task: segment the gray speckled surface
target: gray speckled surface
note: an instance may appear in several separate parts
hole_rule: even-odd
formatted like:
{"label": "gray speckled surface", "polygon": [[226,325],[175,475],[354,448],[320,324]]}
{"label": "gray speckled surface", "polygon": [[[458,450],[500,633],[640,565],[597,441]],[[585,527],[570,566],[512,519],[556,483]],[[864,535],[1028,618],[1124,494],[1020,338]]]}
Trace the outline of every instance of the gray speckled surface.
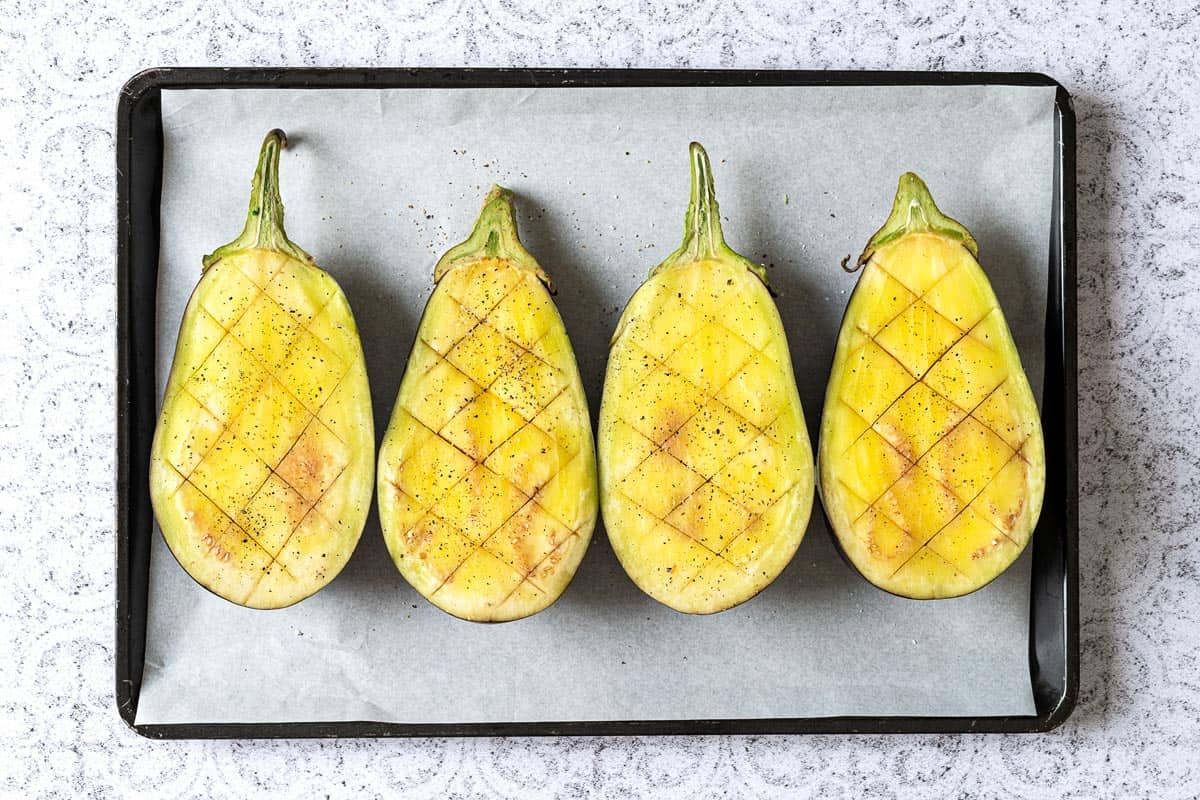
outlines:
{"label": "gray speckled surface", "polygon": [[[346,14],[319,2],[274,10],[262,2],[117,2],[37,4],[11,0],[0,22],[0,352],[0,368],[10,388],[0,396],[0,675],[0,793],[9,796],[370,796],[708,796],[1195,797],[1200,783],[1200,684],[1194,658],[1200,646],[1200,445],[1196,387],[1200,385],[1200,160],[1200,73],[1194,51],[1200,20],[1186,4],[1074,2],[1051,10],[1038,3],[895,3],[850,14],[838,5],[709,1],[661,5],[540,1],[522,8],[502,0],[443,2],[401,11],[364,0]],[[130,73],[158,64],[604,65],[1038,70],[1053,74],[1075,94],[1079,125],[1079,292],[1082,683],[1079,710],[1062,728],[1046,736],[875,737],[151,743],[127,730],[116,715],[112,697],[113,541],[113,115],[117,90]]]}

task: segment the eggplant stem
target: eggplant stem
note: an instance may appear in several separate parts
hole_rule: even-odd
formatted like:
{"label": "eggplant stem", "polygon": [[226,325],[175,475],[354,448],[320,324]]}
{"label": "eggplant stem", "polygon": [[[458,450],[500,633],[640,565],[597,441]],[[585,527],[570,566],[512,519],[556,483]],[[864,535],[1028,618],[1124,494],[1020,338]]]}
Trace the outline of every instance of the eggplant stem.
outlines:
{"label": "eggplant stem", "polygon": [[550,291],[554,291],[553,283],[520,241],[516,223],[512,191],[494,184],[485,199],[482,208],[471,233],[464,241],[448,250],[438,261],[434,270],[434,283],[439,282],[451,269],[464,263],[486,258],[496,258],[508,261],[516,267],[534,272]]}
{"label": "eggplant stem", "polygon": [[907,234],[932,233],[958,242],[970,252],[973,257],[978,258],[978,244],[968,230],[959,222],[943,214],[935,203],[927,186],[915,173],[907,172],[900,177],[891,212],[884,224],[871,238],[856,263],[860,267],[866,263],[878,248]]}
{"label": "eggplant stem", "polygon": [[694,261],[715,258],[725,244],[709,158],[703,147],[697,142],[692,142],[689,147],[690,161],[690,192],[689,203],[685,217],[685,232],[682,247]]}
{"label": "eggplant stem", "polygon": [[251,249],[261,249],[275,251],[307,263],[315,263],[311,256],[288,239],[284,227],[284,209],[279,190],[279,154],[287,145],[287,135],[280,129],[272,129],[266,136],[262,144],[253,180],[249,207],[243,231],[237,238],[206,256],[203,261],[205,270],[221,258],[234,252]]}
{"label": "eggplant stem", "polygon": [[697,142],[691,142],[689,147],[690,163],[690,191],[689,202],[685,216],[684,236],[681,245],[662,262],[651,271],[651,275],[670,268],[708,260],[718,260],[737,263],[755,274],[770,291],[765,266],[753,262],[732,250],[725,241],[715,191],[710,160],[704,148]]}

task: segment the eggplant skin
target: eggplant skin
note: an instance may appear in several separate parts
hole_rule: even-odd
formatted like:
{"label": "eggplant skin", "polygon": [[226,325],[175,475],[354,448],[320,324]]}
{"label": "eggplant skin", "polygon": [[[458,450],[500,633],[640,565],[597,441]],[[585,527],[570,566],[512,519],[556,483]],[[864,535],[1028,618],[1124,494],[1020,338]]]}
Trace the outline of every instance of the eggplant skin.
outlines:
{"label": "eggplant skin", "polygon": [[567,588],[588,546],[598,512],[595,454],[586,398],[566,329],[547,289],[548,279],[517,239],[510,192],[497,186],[488,196],[472,237],[446,254],[435,271],[436,286],[423,315],[380,453],[377,478],[381,525],[389,553],[404,579],[438,608],[466,621],[507,622],[534,615],[553,604]]}
{"label": "eggplant skin", "polygon": [[978,248],[966,228],[938,211],[924,184],[912,174],[903,176],[891,219],[873,238],[859,263],[863,268],[843,319],[825,401],[819,446],[819,491],[838,547],[850,563],[871,583],[898,596],[916,599],[952,598],[976,591],[1004,572],[1027,546],[1040,513],[1045,481],[1044,445],[1038,410],[1003,314],[976,256]]}
{"label": "eggplant skin", "polygon": [[258,609],[282,608],[306,598],[328,584],[347,563],[360,536],[370,506],[374,455],[373,419],[365,363],[353,314],[339,285],[285,235],[277,175],[279,152],[287,143],[282,131],[272,130],[262,144],[244,233],[205,258],[203,273],[185,309],[151,452],[150,493],[156,517],[172,554],[197,583],[235,604]]}

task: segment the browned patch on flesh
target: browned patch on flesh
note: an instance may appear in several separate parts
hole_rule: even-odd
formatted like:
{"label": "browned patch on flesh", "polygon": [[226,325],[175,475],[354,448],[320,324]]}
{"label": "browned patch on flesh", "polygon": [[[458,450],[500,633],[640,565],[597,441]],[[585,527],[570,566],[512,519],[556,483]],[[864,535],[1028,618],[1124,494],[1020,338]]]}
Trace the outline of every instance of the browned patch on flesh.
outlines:
{"label": "browned patch on flesh", "polygon": [[1016,524],[1022,515],[1026,501],[1026,497],[1022,494],[1016,507],[1009,513],[1004,515],[1003,520],[1006,532],[1012,533],[1015,530]]}
{"label": "browned patch on flesh", "polygon": [[881,419],[874,424],[889,434],[884,437],[885,441],[904,457],[909,463],[914,463],[918,460],[918,456],[913,449],[911,442],[905,432],[896,426],[885,422]]}
{"label": "browned patch on flesh", "polygon": [[999,546],[1001,540],[995,537],[990,543],[990,545],[986,545],[979,548],[972,552],[970,556],[972,560],[978,560],[989,554],[995,547]]}
{"label": "browned patch on flesh", "polygon": [[562,548],[556,548],[550,555],[545,558],[537,570],[537,576],[539,580],[543,580],[549,577],[555,572],[558,565],[562,560],[564,556]]}
{"label": "browned patch on flesh", "polygon": [[674,404],[668,404],[664,410],[662,415],[654,420],[661,433],[657,442],[662,445],[679,431],[692,415]]}
{"label": "browned patch on flesh", "polygon": [[231,557],[231,552],[222,546],[218,539],[208,532],[203,538],[201,543],[204,544],[206,554],[221,562],[228,562]]}
{"label": "browned patch on flesh", "polygon": [[274,472],[300,494],[311,502],[316,502],[330,487],[348,462],[338,451],[340,441],[318,419],[312,418],[304,433],[298,438]]}
{"label": "browned patch on flesh", "polygon": [[435,532],[430,528],[431,519],[427,518],[405,533],[405,540],[408,550],[423,561],[428,560],[428,550]]}
{"label": "browned patch on flesh", "polygon": [[908,462],[915,463],[918,459],[918,455],[914,450],[908,437],[901,435],[900,446],[892,445]]}
{"label": "browned patch on flesh", "polygon": [[527,574],[537,565],[528,547],[528,537],[530,530],[530,521],[528,515],[518,514],[513,517],[512,522],[513,527],[507,535],[509,543],[512,547],[518,561],[517,567],[520,572]]}
{"label": "browned patch on flesh", "polygon": [[228,562],[231,557],[231,552],[222,546],[220,533],[214,533],[213,522],[228,524],[229,520],[214,505],[204,506],[199,502],[204,496],[198,489],[195,494],[188,492],[179,493],[183,500],[182,518],[195,530],[195,534],[200,537],[200,543],[204,549],[205,555],[212,557],[221,562]]}
{"label": "browned patch on flesh", "polygon": [[321,483],[326,476],[328,460],[323,452],[306,436],[302,436],[295,444],[287,460],[293,465],[293,473],[302,478],[308,483]]}

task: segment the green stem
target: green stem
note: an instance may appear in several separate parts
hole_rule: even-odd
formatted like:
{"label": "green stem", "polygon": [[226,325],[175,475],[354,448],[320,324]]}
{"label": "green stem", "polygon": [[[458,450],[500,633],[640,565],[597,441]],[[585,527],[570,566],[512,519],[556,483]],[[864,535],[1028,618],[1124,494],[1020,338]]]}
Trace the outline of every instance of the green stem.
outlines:
{"label": "green stem", "polygon": [[685,218],[684,236],[681,245],[660,264],[652,270],[651,275],[671,268],[708,260],[733,261],[750,270],[769,288],[765,267],[741,256],[729,247],[724,238],[709,157],[703,147],[697,142],[692,142],[689,149],[690,161],[690,196]]}
{"label": "green stem", "polygon": [[907,234],[914,233],[933,233],[960,242],[973,256],[978,257],[978,245],[968,230],[957,221],[943,214],[936,205],[926,184],[913,172],[906,172],[900,178],[891,213],[882,227],[872,236],[856,264],[860,267],[868,261],[876,249]]}
{"label": "green stem", "polygon": [[284,229],[284,209],[279,190],[279,158],[281,150],[287,146],[287,137],[281,129],[273,129],[266,136],[261,147],[257,167],[254,175],[248,213],[243,231],[237,238],[206,256],[203,261],[205,270],[221,258],[235,252],[250,249],[262,249],[275,251],[308,263],[313,263],[313,258],[307,253],[288,239]]}
{"label": "green stem", "polygon": [[434,283],[439,282],[446,273],[460,264],[488,257],[507,260],[519,268],[530,270],[553,292],[553,284],[521,242],[518,235],[511,191],[495,184],[488,194],[472,231],[466,240],[448,250],[438,261],[434,270]]}
{"label": "green stem", "polygon": [[685,233],[680,249],[695,261],[715,258],[722,248],[726,248],[715,191],[710,162],[706,152],[698,142],[692,142],[689,147],[690,165],[690,190],[689,203],[685,216]]}

